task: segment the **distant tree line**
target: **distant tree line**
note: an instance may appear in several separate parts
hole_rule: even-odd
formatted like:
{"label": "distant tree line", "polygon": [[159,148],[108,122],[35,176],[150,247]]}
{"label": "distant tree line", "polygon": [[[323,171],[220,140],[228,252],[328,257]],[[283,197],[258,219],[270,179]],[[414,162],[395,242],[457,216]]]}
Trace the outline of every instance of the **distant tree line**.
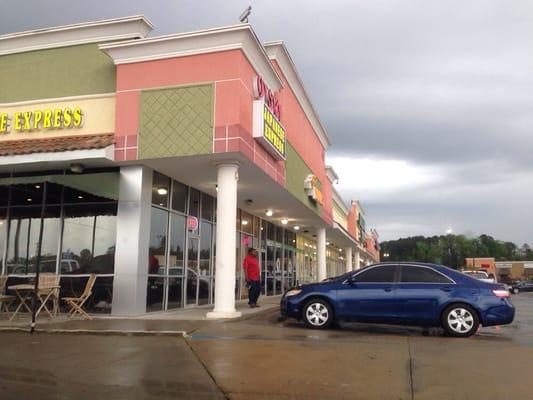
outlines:
{"label": "distant tree line", "polygon": [[453,234],[429,237],[417,236],[382,242],[380,245],[381,261],[416,261],[443,264],[457,269],[466,265],[465,258],[493,257],[498,261],[508,261],[533,260],[533,250],[527,243],[519,247],[515,243],[497,240],[490,236],[484,234],[474,238],[468,238],[463,235],[454,235]]}

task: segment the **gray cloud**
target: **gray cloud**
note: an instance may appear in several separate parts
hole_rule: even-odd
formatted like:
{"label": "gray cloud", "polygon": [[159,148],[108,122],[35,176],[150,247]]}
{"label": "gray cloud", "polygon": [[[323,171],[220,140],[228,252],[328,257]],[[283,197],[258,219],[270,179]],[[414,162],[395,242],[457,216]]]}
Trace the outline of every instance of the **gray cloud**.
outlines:
{"label": "gray cloud", "polygon": [[373,171],[359,171],[342,179],[355,182],[339,188],[343,195],[361,200],[366,208],[368,225],[377,227],[385,239],[402,235],[442,233],[446,226],[453,226],[456,231],[486,233],[518,242],[533,241],[532,207],[533,199],[533,142],[531,132],[533,124],[533,8],[530,1],[511,0],[431,1],[424,0],[352,1],[223,1],[129,0],[75,2],[64,0],[3,0],[0,4],[0,33],[141,13],[147,15],[156,26],[154,35],[236,23],[239,14],[250,2],[253,7],[251,22],[262,40],[284,39],[333,142],[330,154],[354,159],[403,160],[417,170],[439,171],[439,179],[426,181],[415,186],[394,186],[394,190],[374,189],[356,185],[361,174],[369,174]]}

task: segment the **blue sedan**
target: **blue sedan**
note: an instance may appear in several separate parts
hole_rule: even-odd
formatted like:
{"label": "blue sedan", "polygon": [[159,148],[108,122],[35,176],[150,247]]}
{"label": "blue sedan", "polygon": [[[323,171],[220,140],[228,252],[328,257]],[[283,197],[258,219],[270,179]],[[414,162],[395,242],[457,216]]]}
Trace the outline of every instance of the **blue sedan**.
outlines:
{"label": "blue sedan", "polygon": [[457,271],[441,265],[405,262],[397,263],[390,262],[377,264],[318,283],[302,285],[286,292],[281,301],[281,316],[305,321],[307,327],[317,329],[327,328],[335,321],[353,321],[371,323],[400,324],[422,326],[440,326],[452,336],[465,337],[473,335],[480,325],[485,326],[509,324],[513,321],[515,312],[508,292],[503,285],[482,282]]}

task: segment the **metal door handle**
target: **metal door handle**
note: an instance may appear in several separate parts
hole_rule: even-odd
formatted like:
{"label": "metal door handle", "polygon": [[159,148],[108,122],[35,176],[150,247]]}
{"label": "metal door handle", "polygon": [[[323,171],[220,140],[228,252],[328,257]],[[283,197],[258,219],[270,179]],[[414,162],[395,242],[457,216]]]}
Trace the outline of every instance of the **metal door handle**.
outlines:
{"label": "metal door handle", "polygon": [[392,290],[392,288],[388,287],[389,288],[384,288],[384,291],[389,292],[393,291]]}
{"label": "metal door handle", "polygon": [[445,292],[449,292],[453,289],[449,287],[444,287],[440,289]]}

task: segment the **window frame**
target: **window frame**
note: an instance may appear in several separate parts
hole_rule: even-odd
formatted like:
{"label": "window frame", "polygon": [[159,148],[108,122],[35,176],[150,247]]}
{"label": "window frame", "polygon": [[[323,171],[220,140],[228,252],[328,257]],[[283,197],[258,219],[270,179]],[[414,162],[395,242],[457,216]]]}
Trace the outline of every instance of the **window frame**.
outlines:
{"label": "window frame", "polygon": [[[397,278],[397,284],[424,284],[445,285],[456,284],[456,281],[439,271],[435,269],[430,266],[417,265],[413,264],[399,264],[399,270]],[[405,266],[428,269],[444,277],[448,282],[402,282],[401,280],[403,272],[403,267],[407,267]]]}
{"label": "window frame", "polygon": [[376,268],[391,266],[395,268],[393,280],[392,282],[354,282],[357,284],[375,284],[379,285],[388,284],[397,284],[399,279],[399,270],[400,264],[376,264],[378,265],[373,265],[369,267],[364,268],[358,271],[354,274],[350,276],[341,283],[343,284],[347,284],[361,274],[369,271]]}

